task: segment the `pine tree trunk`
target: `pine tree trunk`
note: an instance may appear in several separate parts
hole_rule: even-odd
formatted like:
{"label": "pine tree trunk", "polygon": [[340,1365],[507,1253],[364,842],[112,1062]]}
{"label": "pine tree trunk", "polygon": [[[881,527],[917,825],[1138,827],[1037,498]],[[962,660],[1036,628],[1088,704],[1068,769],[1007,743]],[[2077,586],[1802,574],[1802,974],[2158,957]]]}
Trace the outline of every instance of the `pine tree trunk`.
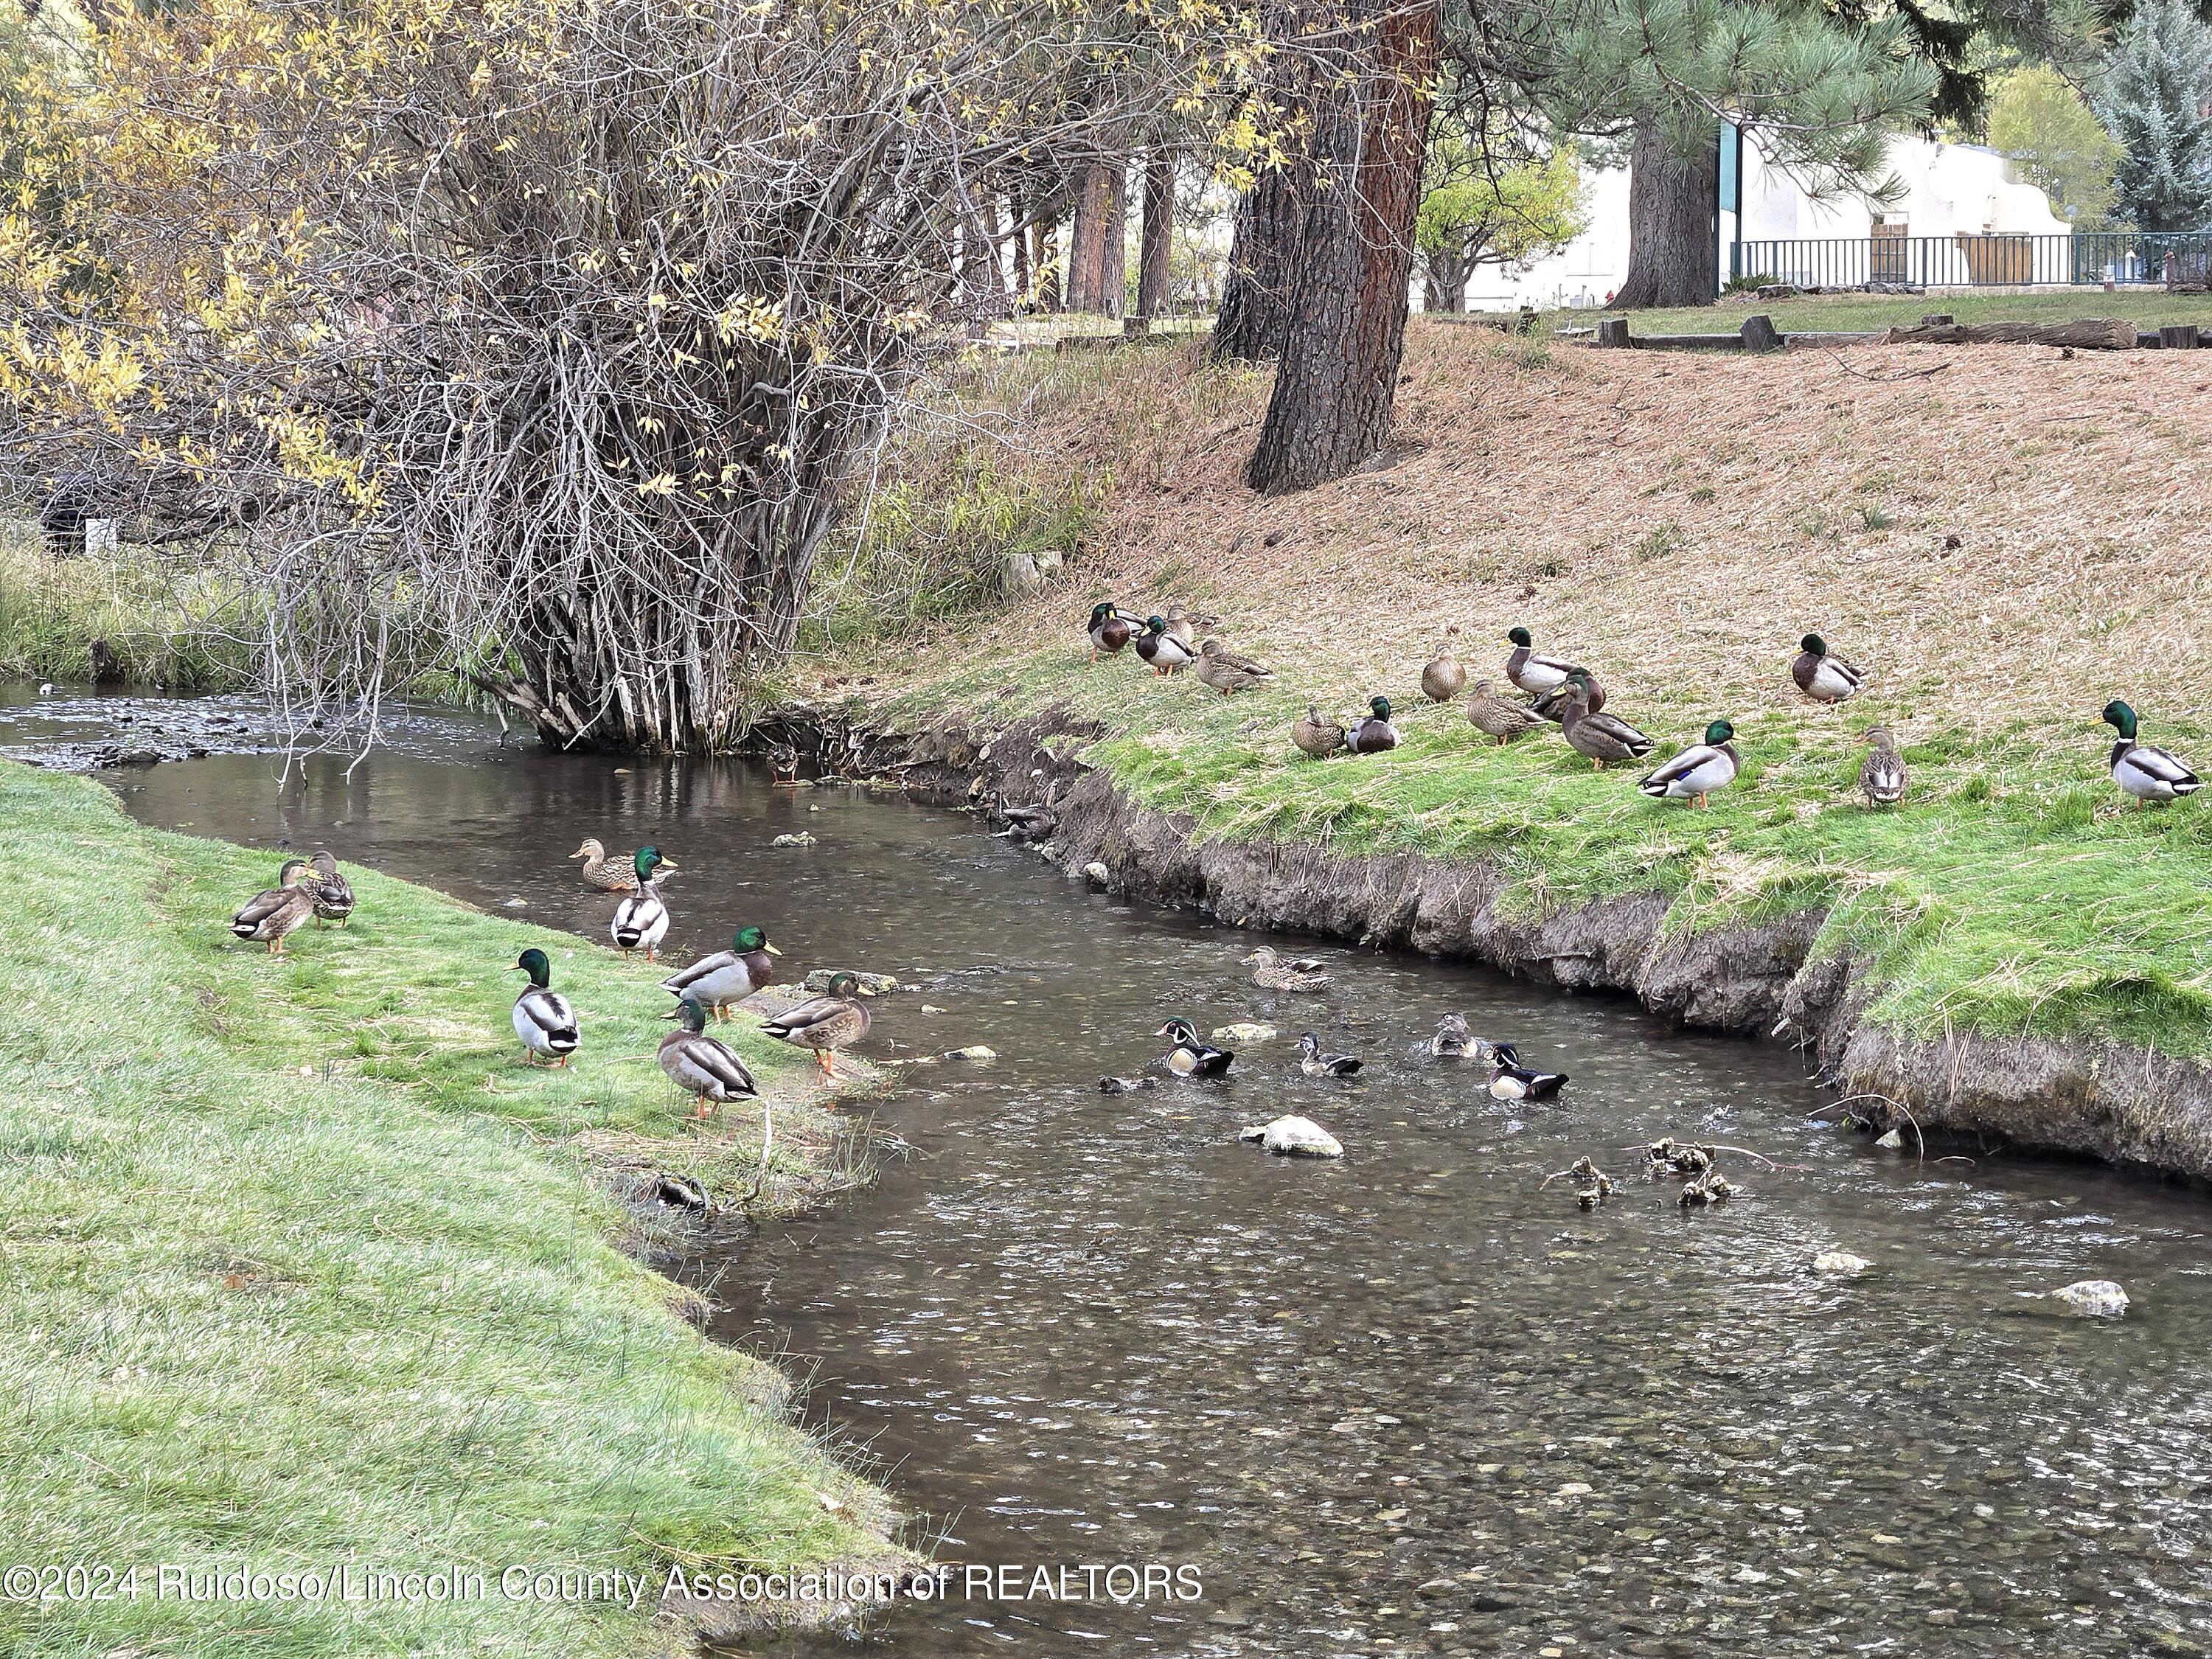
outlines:
{"label": "pine tree trunk", "polygon": [[1288,316],[1274,384],[1260,439],[1246,471],[1249,483],[1265,494],[1281,494],[1334,478],[1381,450],[1388,441],[1409,302],[1409,277],[1433,82],[1440,52],[1440,21],[1435,3],[1401,9],[1388,0],[1347,0],[1340,14],[1353,26],[1370,28],[1364,75],[1334,78],[1316,99],[1313,153],[1317,166],[1327,167],[1336,187],[1310,193],[1291,263]]}
{"label": "pine tree trunk", "polygon": [[1148,321],[1158,314],[1167,298],[1171,283],[1171,256],[1175,179],[1174,160],[1169,152],[1156,146],[1148,156],[1144,179],[1137,315]]}
{"label": "pine tree trunk", "polygon": [[1718,144],[1689,166],[1670,153],[1656,120],[1644,117],[1636,124],[1631,154],[1630,252],[1628,273],[1613,303],[1621,309],[1706,306],[1714,301],[1717,289],[1717,254],[1713,216],[1717,182]]}
{"label": "pine tree trunk", "polygon": [[1216,362],[1262,362],[1277,356],[1285,332],[1289,258],[1299,231],[1300,163],[1262,173],[1240,203],[1224,283],[1212,337],[1212,354]]}
{"label": "pine tree trunk", "polygon": [[1125,309],[1126,259],[1124,236],[1126,184],[1120,167],[1103,162],[1087,163],[1079,176],[1074,194],[1074,214],[1070,244],[1066,303],[1070,311],[1118,317]]}
{"label": "pine tree trunk", "polygon": [[1466,292],[1473,268],[1458,250],[1443,250],[1428,253],[1425,258],[1425,312],[1464,313],[1467,309]]}

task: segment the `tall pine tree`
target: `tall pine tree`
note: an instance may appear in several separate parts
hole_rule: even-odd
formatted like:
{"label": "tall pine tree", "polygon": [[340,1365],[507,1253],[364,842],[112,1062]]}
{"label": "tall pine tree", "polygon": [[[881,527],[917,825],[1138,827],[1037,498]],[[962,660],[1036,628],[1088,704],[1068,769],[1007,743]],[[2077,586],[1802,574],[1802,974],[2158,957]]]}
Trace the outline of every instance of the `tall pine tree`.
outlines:
{"label": "tall pine tree", "polygon": [[2117,215],[2148,232],[2212,229],[2212,33],[2180,0],[2141,0],[2110,56],[2096,107],[2124,151],[2116,175]]}

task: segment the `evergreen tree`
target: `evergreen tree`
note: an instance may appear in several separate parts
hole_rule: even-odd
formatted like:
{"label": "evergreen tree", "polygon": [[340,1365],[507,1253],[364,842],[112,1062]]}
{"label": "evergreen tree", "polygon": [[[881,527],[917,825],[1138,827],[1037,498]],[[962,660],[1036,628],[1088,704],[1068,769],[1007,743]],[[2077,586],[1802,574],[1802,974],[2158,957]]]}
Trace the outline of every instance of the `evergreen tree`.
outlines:
{"label": "evergreen tree", "polygon": [[2142,0],[2115,43],[2098,100],[2099,111],[2123,151],[2116,177],[2118,215],[2148,232],[2212,229],[2212,33],[2180,0]]}

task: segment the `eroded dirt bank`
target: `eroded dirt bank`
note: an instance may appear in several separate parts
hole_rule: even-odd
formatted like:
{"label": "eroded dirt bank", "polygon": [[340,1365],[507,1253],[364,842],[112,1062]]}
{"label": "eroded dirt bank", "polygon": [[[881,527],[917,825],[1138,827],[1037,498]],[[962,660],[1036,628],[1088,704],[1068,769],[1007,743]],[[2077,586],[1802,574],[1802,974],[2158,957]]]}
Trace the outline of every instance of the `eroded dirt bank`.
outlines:
{"label": "eroded dirt bank", "polygon": [[1152,902],[1193,908],[1240,927],[1294,931],[1480,963],[1545,984],[1624,993],[1682,1025],[1790,1043],[1808,1052],[1855,1110],[1881,1127],[1919,1127],[1984,1146],[2006,1141],[2195,1178],[2212,1178],[2212,1068],[2130,1045],[1952,1034],[1934,1041],[1897,1034],[1865,1017],[1876,989],[1847,954],[1814,952],[1827,915],[1815,908],[1763,926],[1725,925],[1685,937],[1662,933],[1670,901],[1658,891],[1564,909],[1536,920],[1499,912],[1502,881],[1490,866],[1404,854],[1346,858],[1312,844],[1197,840],[1190,818],[1141,806],[1071,751],[1103,733],[1093,722],[1055,713],[986,734],[949,718],[909,730],[884,717],[800,707],[763,729],[819,757],[827,769],[895,781],[909,798],[951,807],[988,799],[996,792],[1018,803],[1054,802],[1058,826],[1043,851],[1069,872],[1103,864],[1109,890]]}

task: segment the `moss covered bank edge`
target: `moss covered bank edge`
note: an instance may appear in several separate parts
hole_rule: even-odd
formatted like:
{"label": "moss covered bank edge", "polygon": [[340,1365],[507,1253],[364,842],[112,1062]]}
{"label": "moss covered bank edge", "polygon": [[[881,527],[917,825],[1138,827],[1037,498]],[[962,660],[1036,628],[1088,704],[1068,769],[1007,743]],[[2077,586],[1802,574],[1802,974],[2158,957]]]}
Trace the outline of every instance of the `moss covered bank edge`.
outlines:
{"label": "moss covered bank edge", "polygon": [[1028,802],[1055,791],[1059,823],[1048,854],[1069,872],[1103,864],[1110,890],[1147,902],[1195,908],[1239,927],[1303,933],[1481,963],[1544,984],[1619,992],[1685,1025],[1786,1043],[1810,1052],[1856,1111],[1879,1124],[2090,1157],[2161,1173],[2212,1180],[2212,1067],[2129,1043],[1950,1032],[1932,1042],[1892,1031],[1866,1016],[1879,991],[1863,963],[1844,951],[1816,950],[1828,913],[1817,905],[1757,922],[1726,921],[1686,934],[1665,927],[1674,897],[1659,891],[1611,897],[1531,918],[1498,902],[1507,884],[1490,865],[1399,852],[1342,856],[1307,842],[1206,838],[1189,815],[1142,805],[1077,755],[1105,728],[1065,710],[980,726],[951,713],[918,720],[911,708],[874,714],[856,707],[792,706],[767,730],[814,749],[828,764],[896,780],[916,800],[957,805],[997,789]]}

